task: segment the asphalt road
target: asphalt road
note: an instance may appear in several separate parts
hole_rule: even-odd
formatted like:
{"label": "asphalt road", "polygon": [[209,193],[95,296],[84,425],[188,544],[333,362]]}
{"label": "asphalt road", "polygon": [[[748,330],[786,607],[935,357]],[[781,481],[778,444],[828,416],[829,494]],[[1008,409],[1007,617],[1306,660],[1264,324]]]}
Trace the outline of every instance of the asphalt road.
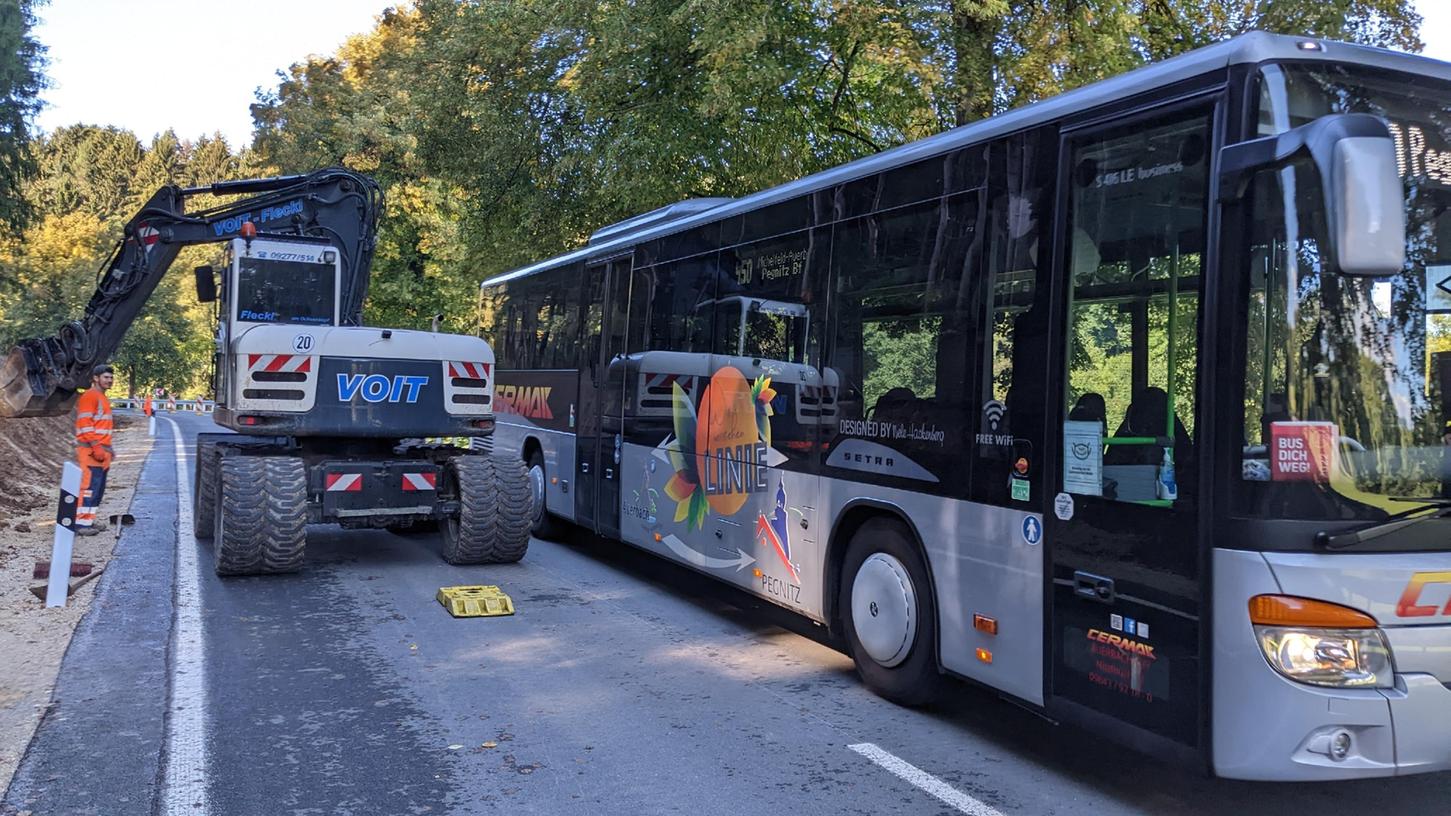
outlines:
{"label": "asphalt road", "polygon": [[[874,697],[857,683],[850,661],[809,624],[687,571],[621,545],[585,538],[566,543],[535,541],[523,563],[508,566],[454,567],[441,562],[437,537],[312,528],[305,572],[294,576],[220,580],[212,573],[210,552],[183,531],[182,547],[195,547],[204,660],[189,664],[173,618],[188,569],[177,561],[177,467],[164,421],[133,508],[138,523],[124,533],[95,603],[67,653],[54,704],[3,801],[0,813],[117,815],[174,812],[225,814],[755,814],[1057,814],[1436,813],[1451,799],[1451,774],[1328,785],[1253,784],[1212,780],[1051,724],[980,689],[958,684],[934,711],[908,711]],[[440,585],[498,583],[513,597],[519,613],[508,618],[451,619],[433,598]],[[869,743],[936,779],[937,797],[849,747]],[[178,415],[184,437],[215,428],[206,418]],[[202,724],[195,740],[166,739],[183,719]],[[197,772],[178,790],[176,767]],[[201,699],[177,694],[191,682]]]}

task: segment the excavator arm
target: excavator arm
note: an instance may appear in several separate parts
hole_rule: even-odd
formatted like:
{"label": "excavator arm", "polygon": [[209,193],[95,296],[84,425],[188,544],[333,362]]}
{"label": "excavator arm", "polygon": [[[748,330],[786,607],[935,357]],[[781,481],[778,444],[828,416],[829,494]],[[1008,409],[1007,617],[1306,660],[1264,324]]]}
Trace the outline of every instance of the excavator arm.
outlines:
{"label": "excavator arm", "polygon": [[[340,167],[299,175],[222,182],[189,188],[168,185],[158,190],[126,225],[123,236],[100,273],[99,281],[81,319],[65,323],[54,336],[21,340],[0,366],[0,417],[45,416],[68,412],[78,392],[89,386],[91,367],[115,354],[130,326],[183,247],[224,241],[238,236],[247,221],[264,234],[324,237],[338,248],[343,265],[341,318],[344,325],[359,325],[368,282],[383,194],[373,179]],[[201,195],[246,196],[209,209],[187,212],[188,200]]]}

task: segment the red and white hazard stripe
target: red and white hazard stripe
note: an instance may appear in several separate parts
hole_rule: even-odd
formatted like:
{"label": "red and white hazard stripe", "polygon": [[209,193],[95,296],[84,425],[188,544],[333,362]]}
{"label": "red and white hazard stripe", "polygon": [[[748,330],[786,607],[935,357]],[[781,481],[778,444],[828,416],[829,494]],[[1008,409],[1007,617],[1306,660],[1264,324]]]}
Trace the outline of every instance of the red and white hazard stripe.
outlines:
{"label": "red and white hazard stripe", "polygon": [[325,483],[325,491],[330,492],[360,492],[362,488],[362,473],[347,473],[345,474],[326,474]]}
{"label": "red and white hazard stripe", "polygon": [[136,238],[148,253],[159,240],[159,231],[145,222],[137,226],[136,234]]}
{"label": "red and white hazard stripe", "polygon": [[430,491],[436,490],[436,474],[431,472],[402,474],[402,491],[407,492]]}
{"label": "red and white hazard stripe", "polygon": [[248,354],[248,369],[269,372],[310,372],[312,356],[304,355],[271,354]]}
{"label": "red and white hazard stripe", "polygon": [[490,373],[490,364],[478,362],[469,362],[449,361],[448,366],[448,377],[456,378],[487,379]]}

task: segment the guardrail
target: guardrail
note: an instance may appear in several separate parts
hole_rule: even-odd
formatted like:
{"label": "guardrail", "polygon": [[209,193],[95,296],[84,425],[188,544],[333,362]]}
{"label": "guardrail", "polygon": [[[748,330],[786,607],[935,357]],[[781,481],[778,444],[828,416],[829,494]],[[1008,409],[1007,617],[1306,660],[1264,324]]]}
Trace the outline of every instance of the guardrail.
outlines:
{"label": "guardrail", "polygon": [[[187,412],[201,414],[213,413],[215,409],[215,403],[210,400],[159,400],[153,399],[152,404],[154,410],[158,413],[168,413]],[[118,398],[111,401],[114,408],[124,408],[142,411],[144,399]]]}

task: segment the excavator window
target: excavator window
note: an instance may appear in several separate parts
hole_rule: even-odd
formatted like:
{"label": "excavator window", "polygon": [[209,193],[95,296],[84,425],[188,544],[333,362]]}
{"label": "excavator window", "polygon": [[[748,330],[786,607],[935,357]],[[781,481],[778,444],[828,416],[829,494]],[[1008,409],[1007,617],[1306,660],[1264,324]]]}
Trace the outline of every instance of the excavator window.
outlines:
{"label": "excavator window", "polygon": [[312,263],[255,258],[240,258],[238,264],[235,316],[239,321],[312,325],[336,325],[336,266],[329,263]]}

